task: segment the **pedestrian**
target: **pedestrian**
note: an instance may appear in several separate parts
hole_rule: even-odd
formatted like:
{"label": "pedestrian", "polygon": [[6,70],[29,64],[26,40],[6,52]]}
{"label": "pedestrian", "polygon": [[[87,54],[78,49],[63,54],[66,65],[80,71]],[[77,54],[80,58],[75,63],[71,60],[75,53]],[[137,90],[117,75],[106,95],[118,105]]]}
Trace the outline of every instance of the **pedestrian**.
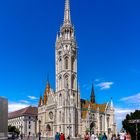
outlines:
{"label": "pedestrian", "polygon": [[98,135],[95,135],[94,138],[94,140],[98,140]]}
{"label": "pedestrian", "polygon": [[99,140],[102,140],[102,134],[100,133],[98,137]]}
{"label": "pedestrian", "polygon": [[55,136],[55,140],[60,140],[60,136],[58,132],[56,132]]}
{"label": "pedestrian", "polygon": [[118,133],[116,140],[120,140],[120,135]]}
{"label": "pedestrian", "polygon": [[120,134],[120,140],[125,140],[125,134],[123,130]]}
{"label": "pedestrian", "polygon": [[60,140],[65,140],[65,136],[62,132],[60,135]]}
{"label": "pedestrian", "polygon": [[107,140],[107,137],[105,133],[104,134],[102,138],[102,140]]}
{"label": "pedestrian", "polygon": [[116,140],[116,135],[114,133],[111,138],[111,140]]}
{"label": "pedestrian", "polygon": [[90,137],[87,131],[84,137],[84,140],[90,140]]}
{"label": "pedestrian", "polygon": [[93,132],[90,138],[90,140],[95,140],[95,137],[94,132]]}
{"label": "pedestrian", "polygon": [[126,132],[125,136],[126,138],[126,140],[131,140],[131,136],[129,132]]}
{"label": "pedestrian", "polygon": [[23,134],[20,134],[20,136],[21,140],[23,139]]}
{"label": "pedestrian", "polygon": [[68,136],[67,139],[70,140],[70,136]]}

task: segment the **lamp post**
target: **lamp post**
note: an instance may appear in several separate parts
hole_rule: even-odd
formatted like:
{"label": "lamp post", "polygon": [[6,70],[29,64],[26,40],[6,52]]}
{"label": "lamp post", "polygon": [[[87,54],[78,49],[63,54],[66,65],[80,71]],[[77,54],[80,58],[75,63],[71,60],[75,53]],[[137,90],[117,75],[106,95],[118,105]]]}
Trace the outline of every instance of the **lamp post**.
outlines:
{"label": "lamp post", "polygon": [[39,140],[41,140],[41,129],[40,131],[41,120],[37,121],[39,122]]}

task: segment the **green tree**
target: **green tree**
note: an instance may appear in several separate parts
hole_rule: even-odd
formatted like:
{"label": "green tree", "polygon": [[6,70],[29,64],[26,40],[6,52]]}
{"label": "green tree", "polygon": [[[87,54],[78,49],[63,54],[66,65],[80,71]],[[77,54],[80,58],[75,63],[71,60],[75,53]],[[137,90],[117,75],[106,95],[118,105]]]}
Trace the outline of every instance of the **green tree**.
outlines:
{"label": "green tree", "polygon": [[14,126],[9,125],[8,128],[8,132],[13,132],[17,134],[18,136],[20,132],[19,129]]}
{"label": "green tree", "polygon": [[[131,134],[132,140],[136,140],[136,125],[134,124],[130,124],[129,121],[130,120],[140,119],[140,110],[136,110],[134,113],[128,114],[126,116],[125,120],[122,122],[123,126],[124,129]],[[138,124],[138,140],[140,140],[140,124]]]}

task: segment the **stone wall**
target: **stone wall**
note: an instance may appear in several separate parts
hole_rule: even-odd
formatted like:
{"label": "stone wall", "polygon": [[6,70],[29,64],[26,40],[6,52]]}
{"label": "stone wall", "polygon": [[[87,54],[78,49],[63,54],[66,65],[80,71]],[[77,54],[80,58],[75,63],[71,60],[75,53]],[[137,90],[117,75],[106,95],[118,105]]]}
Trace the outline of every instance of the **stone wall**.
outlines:
{"label": "stone wall", "polygon": [[8,101],[5,99],[1,97],[0,98],[0,139],[4,140],[7,139],[8,124]]}

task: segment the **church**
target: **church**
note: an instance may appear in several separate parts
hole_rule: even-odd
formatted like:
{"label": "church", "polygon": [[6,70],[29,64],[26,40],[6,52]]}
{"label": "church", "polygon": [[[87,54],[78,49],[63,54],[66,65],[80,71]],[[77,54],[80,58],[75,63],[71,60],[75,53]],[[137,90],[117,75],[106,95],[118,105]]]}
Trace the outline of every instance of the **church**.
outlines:
{"label": "church", "polygon": [[96,134],[103,133],[105,132],[108,136],[116,133],[116,125],[115,120],[114,109],[112,99],[108,102],[103,104],[97,104],[95,99],[94,86],[92,86],[90,101],[85,100],[80,98],[80,90],[78,85],[77,66],[77,43],[76,41],[74,27],[71,21],[70,9],[70,5],[69,0],[65,0],[64,19],[62,26],[60,28],[59,34],[57,34],[55,46],[55,67],[56,69],[55,76],[56,87],[55,91],[52,89],[49,81],[47,82],[45,92],[44,90],[44,95],[40,97],[38,107],[38,124],[37,128],[43,137],[54,137],[56,132],[60,132],[64,133],[66,137],[70,136],[72,138],[76,138],[83,137],[86,132],[92,133],[93,132]]}

